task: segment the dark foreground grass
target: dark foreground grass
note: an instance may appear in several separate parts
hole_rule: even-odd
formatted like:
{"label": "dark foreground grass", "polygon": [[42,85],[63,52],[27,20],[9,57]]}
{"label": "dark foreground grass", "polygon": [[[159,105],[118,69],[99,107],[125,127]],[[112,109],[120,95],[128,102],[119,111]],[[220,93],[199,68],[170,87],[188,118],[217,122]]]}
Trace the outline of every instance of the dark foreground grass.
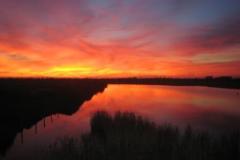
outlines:
{"label": "dark foreground grass", "polygon": [[51,146],[38,158],[40,159],[63,160],[61,159],[72,160],[78,159],[85,160],[150,160],[154,159],[173,160],[236,160],[240,159],[240,138],[239,133],[230,133],[216,136],[208,133],[200,133],[192,130],[191,127],[187,127],[185,130],[181,131],[176,127],[169,125],[156,126],[155,124],[132,113],[118,113],[113,116],[111,116],[105,112],[98,112],[91,118],[91,132],[78,139],[68,138],[60,140],[55,144]]}

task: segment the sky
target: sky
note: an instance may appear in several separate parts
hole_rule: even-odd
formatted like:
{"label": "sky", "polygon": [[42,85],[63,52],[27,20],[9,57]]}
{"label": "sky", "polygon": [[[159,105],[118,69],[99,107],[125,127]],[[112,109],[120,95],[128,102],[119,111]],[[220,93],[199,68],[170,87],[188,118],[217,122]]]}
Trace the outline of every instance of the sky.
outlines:
{"label": "sky", "polygon": [[229,76],[240,77],[240,0],[20,0],[0,0],[0,77],[202,77],[211,75],[214,76]]}

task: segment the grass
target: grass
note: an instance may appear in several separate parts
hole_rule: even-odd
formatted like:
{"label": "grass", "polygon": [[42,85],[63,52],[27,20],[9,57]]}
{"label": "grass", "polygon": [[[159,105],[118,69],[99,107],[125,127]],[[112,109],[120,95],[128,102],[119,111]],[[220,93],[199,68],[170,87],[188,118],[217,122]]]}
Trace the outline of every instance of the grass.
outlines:
{"label": "grass", "polygon": [[91,132],[82,136],[78,139],[70,138],[65,138],[56,142],[43,152],[42,156],[38,157],[40,159],[55,159],[62,160],[60,159],[77,160],[77,159],[86,160],[146,160],[164,159],[169,160],[219,160],[230,159],[232,160],[240,158],[240,137],[238,132],[224,134],[216,136],[209,133],[202,133],[195,131],[189,126],[182,131],[180,131],[177,127],[170,125],[164,125],[158,126],[151,122],[143,118],[132,113],[117,113],[111,117],[108,113],[101,111],[95,113],[91,120]]}

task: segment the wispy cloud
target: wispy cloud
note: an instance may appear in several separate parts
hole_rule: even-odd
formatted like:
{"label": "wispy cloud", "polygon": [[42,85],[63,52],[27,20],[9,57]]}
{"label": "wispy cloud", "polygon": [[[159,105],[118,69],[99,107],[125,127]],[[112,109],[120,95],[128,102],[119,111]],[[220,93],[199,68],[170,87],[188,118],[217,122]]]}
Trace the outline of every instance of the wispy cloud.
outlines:
{"label": "wispy cloud", "polygon": [[[81,67],[93,68],[89,72],[89,76],[94,76],[123,75],[123,76],[134,75],[144,75],[148,74],[155,75],[172,75],[176,76],[189,75],[197,70],[201,70],[198,75],[207,75],[211,74],[216,75],[225,74],[240,75],[235,69],[239,60],[240,40],[240,20],[238,16],[240,13],[240,2],[233,0],[217,0],[209,1],[205,0],[201,1],[193,0],[171,0],[167,1],[159,0],[133,0],[127,1],[111,0],[105,0],[101,1],[95,0],[50,0],[39,0],[35,1],[29,0],[22,0],[20,4],[18,0],[12,0],[6,1],[0,0],[0,42],[1,76],[10,71],[10,66],[6,63],[11,63],[11,69],[15,67],[15,72],[10,73],[15,76],[21,75],[25,72],[26,75],[34,75],[59,76],[52,72],[50,72],[56,68],[61,71],[61,75],[81,76]],[[213,54],[217,56],[205,56]],[[72,70],[67,70],[67,68],[72,68]],[[222,61],[226,59],[229,61]]]}

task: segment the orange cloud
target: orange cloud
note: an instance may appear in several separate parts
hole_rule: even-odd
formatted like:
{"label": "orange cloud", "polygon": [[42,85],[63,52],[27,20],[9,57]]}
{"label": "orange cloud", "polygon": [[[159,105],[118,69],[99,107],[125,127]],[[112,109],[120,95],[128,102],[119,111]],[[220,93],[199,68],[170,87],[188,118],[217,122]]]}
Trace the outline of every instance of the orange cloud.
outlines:
{"label": "orange cloud", "polygon": [[[82,0],[78,1],[72,0],[67,1],[61,0],[55,0],[51,1],[44,0],[34,3],[30,0],[25,0],[20,4],[15,0],[9,1],[0,1],[0,77],[37,77],[41,76],[54,77],[104,77],[153,76],[175,76],[179,77],[186,76],[204,76],[211,75],[215,76],[226,75],[240,76],[238,69],[240,60],[239,17],[236,16],[234,7],[230,13],[217,13],[226,18],[215,21],[207,21],[207,16],[201,23],[195,20],[199,13],[194,13],[186,15],[184,11],[193,12],[188,7],[196,3],[177,3],[173,1],[168,2],[151,0],[147,1],[130,2],[110,1],[102,2]],[[211,17],[215,20],[218,17]],[[185,19],[180,16],[184,15]]]}

